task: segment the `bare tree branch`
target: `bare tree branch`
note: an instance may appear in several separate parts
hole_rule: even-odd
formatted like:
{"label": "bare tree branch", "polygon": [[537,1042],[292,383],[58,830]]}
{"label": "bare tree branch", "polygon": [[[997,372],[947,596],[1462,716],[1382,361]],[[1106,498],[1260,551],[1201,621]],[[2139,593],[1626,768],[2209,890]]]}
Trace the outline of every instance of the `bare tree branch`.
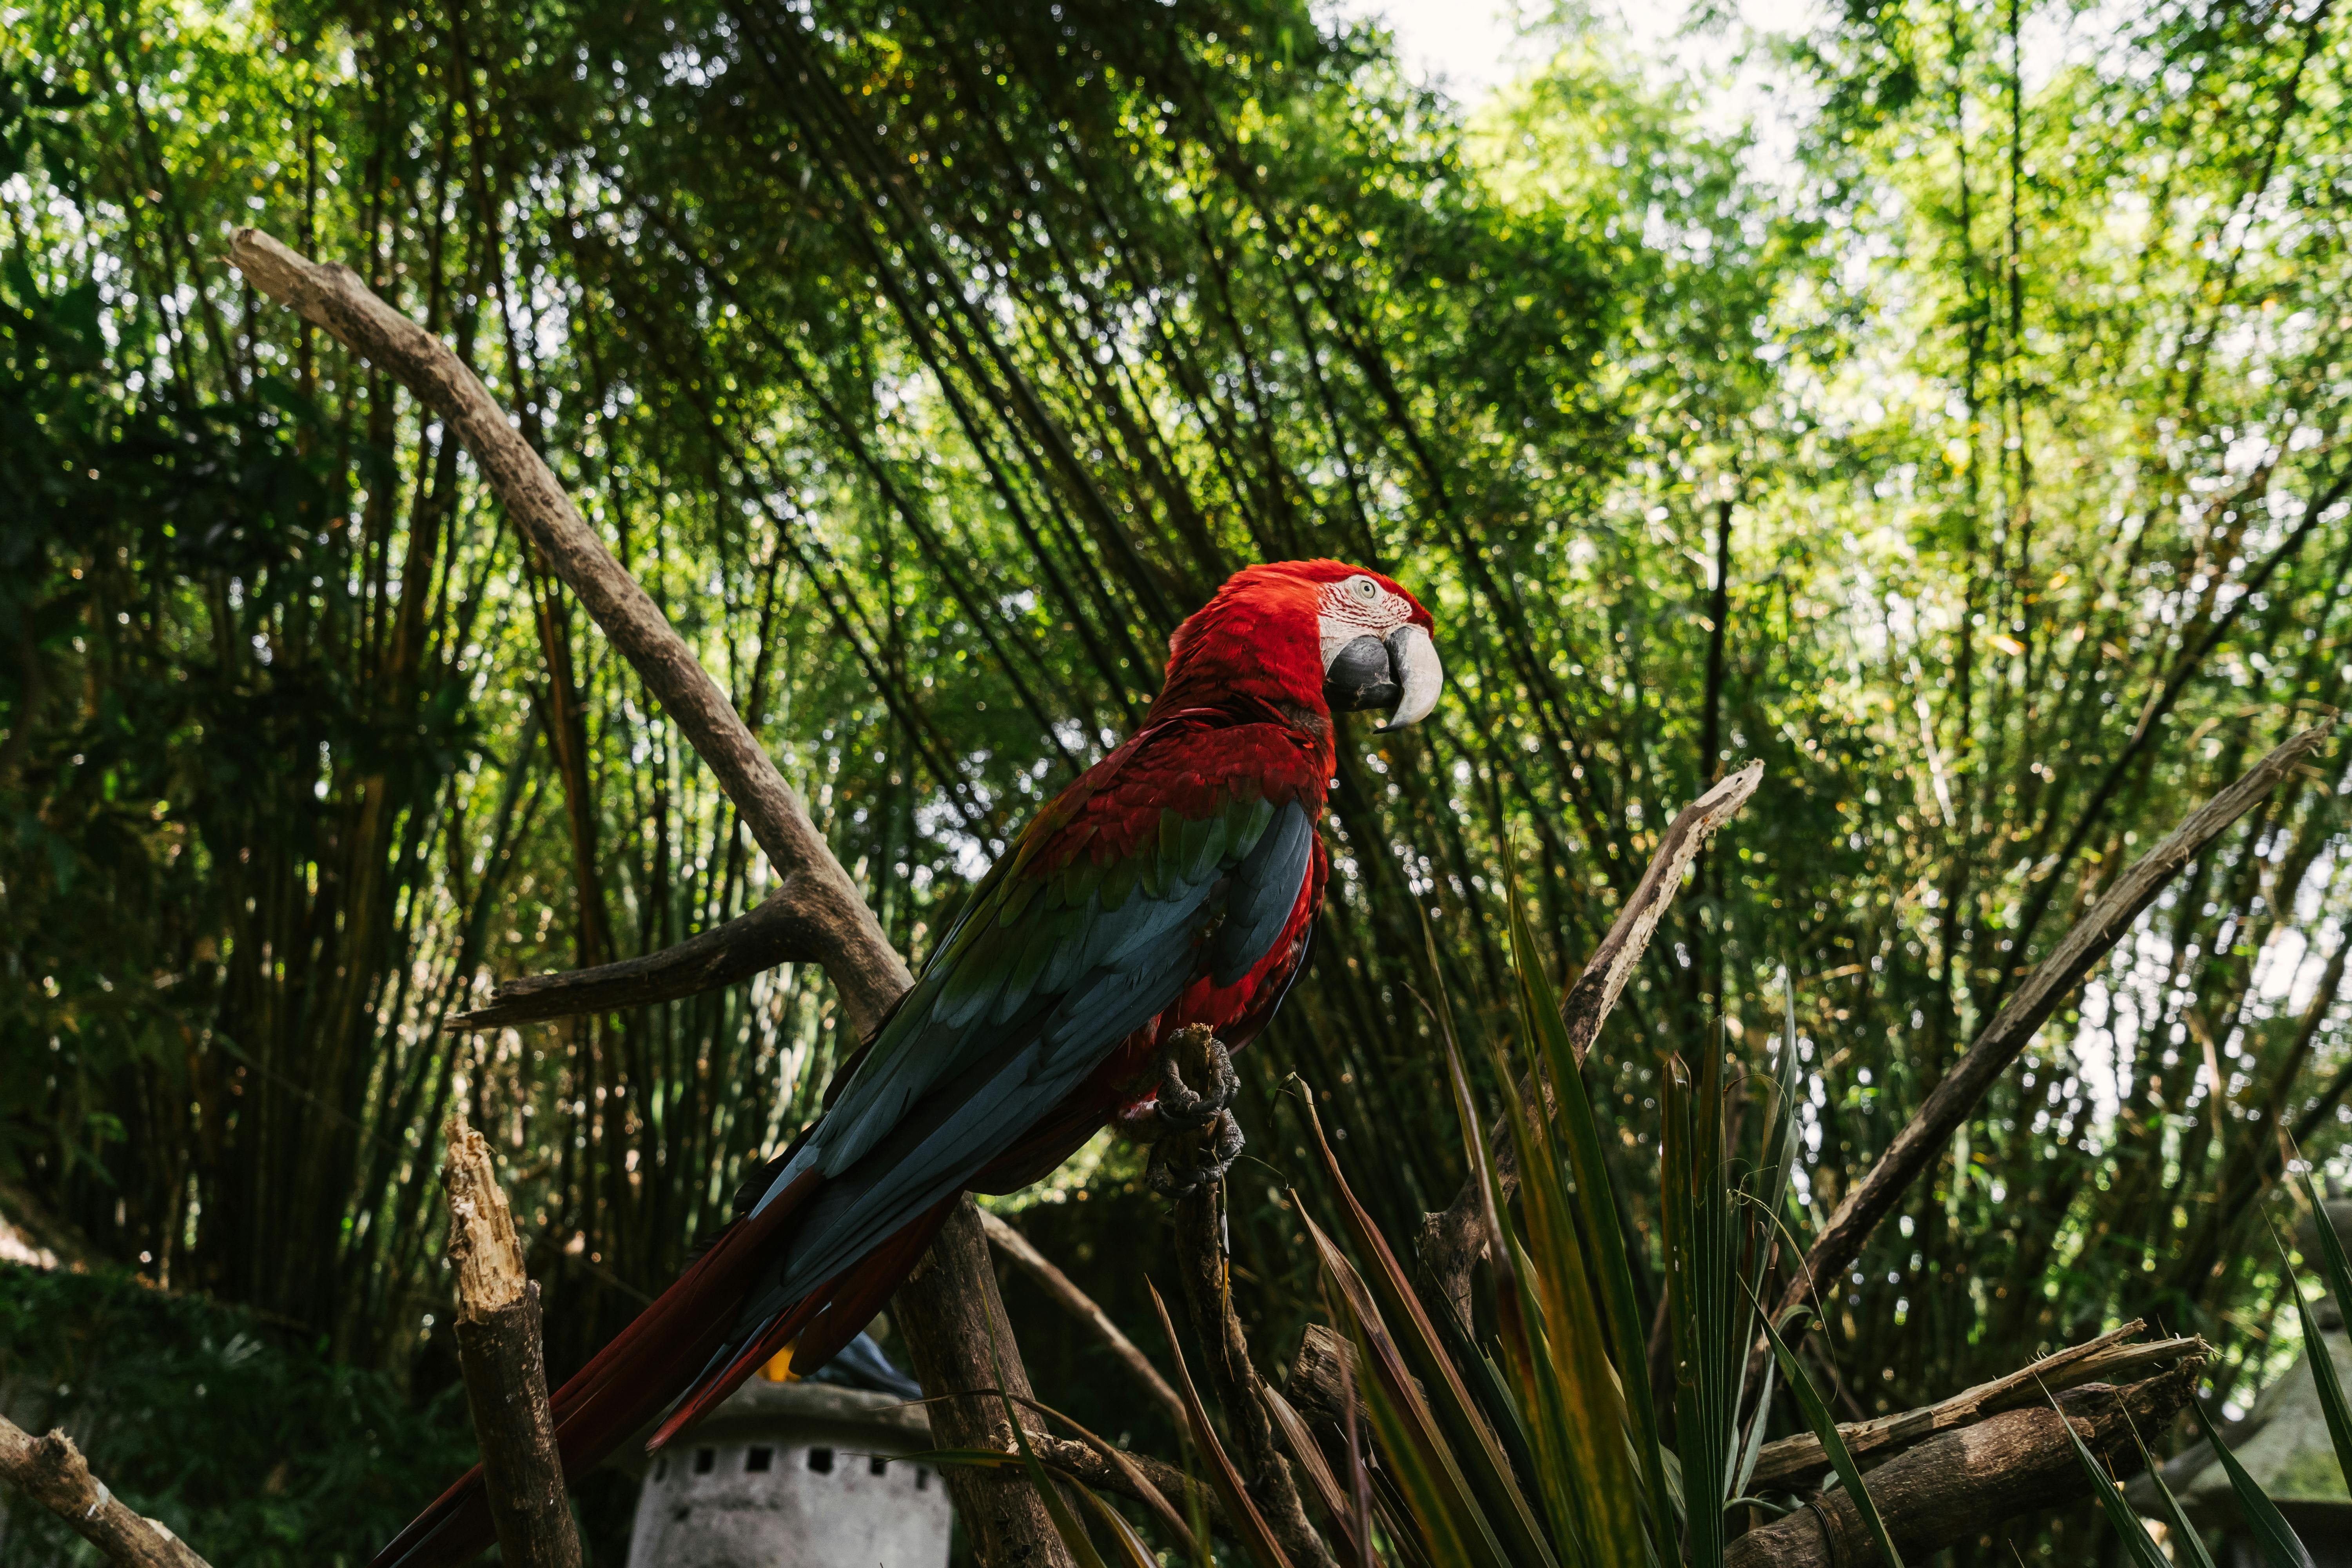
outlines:
{"label": "bare tree branch", "polygon": [[1856,1259],[1870,1231],[1893,1207],[1903,1192],[1931,1165],[1953,1132],[2065,997],[2109,952],[2167,883],[2215,837],[2266,795],[2289,769],[2327,738],[2328,726],[2316,726],[2293,736],[2189,817],[2153,850],[2122,872],[2093,909],[2041,963],[1948,1071],[1861,1182],[1848,1191],[1788,1285],[1775,1312],[1776,1321],[1803,1302],[1818,1280],[1833,1280]]}
{"label": "bare tree branch", "polygon": [[[2210,1350],[2200,1338],[2176,1338],[2143,1344],[2126,1343],[2146,1331],[2145,1321],[2136,1321],[1932,1405],[1838,1427],[1842,1437],[1856,1459],[1869,1459],[1928,1436],[1972,1425],[2000,1412],[2045,1401],[2045,1394],[2095,1382],[2105,1382],[2189,1358],[2203,1360]],[[1776,1441],[1761,1449],[1748,1490],[1786,1490],[1791,1484],[1826,1470],[1830,1463],[1817,1437],[1807,1432]]]}
{"label": "bare tree branch", "polygon": [[809,921],[800,901],[789,889],[774,893],[741,915],[656,952],[581,970],[515,978],[501,984],[485,1005],[445,1019],[446,1029],[477,1031],[590,1013],[603,1013],[706,993],[737,984],[786,963],[818,960],[823,932]]}
{"label": "bare tree branch", "polygon": [[[1753,763],[1727,776],[1684,808],[1668,826],[1648,868],[1573,987],[1562,1000],[1561,1011],[1577,1059],[1582,1061],[1639,962],[1687,869],[1716,832],[1751,798],[1761,781],[1762,763]],[[1462,1321],[1468,1321],[1472,1269],[1486,1249],[1482,1197],[1474,1174],[1446,1210],[1425,1216],[1418,1249],[1419,1258]],[[1506,1200],[1518,1185],[1516,1153],[1507,1121],[1498,1118],[1486,1137]],[[1530,1105],[1540,1091],[1549,1110],[1549,1089],[1529,1074],[1519,1090]]]}
{"label": "bare tree branch", "polygon": [[[350,268],[313,263],[249,226],[232,236],[231,258],[256,286],[395,377],[455,430],[509,512],[657,697],[720,784],[782,881],[769,903],[782,905],[793,945],[777,956],[819,963],[834,984],[853,1030],[869,1036],[912,978],[793,790],[667,620],[575,510],[558,482],[470,370],[436,339],[374,296]],[[999,1385],[1027,1384],[968,1197],[898,1296],[898,1316],[927,1393],[949,1394]],[[1072,1561],[1027,1479],[961,1468],[950,1470],[947,1482],[983,1562],[1064,1568]],[[950,1400],[934,1412],[934,1435],[944,1447],[990,1446],[987,1402]]]}
{"label": "bare tree branch", "polygon": [[784,883],[775,897],[790,901],[804,929],[803,958],[824,964],[857,1033],[866,1035],[910,983],[909,974],[808,816],[803,804],[660,610],[580,515],[556,479],[470,370],[437,339],[386,304],[347,268],[310,263],[258,229],[247,227],[231,237],[231,258],[250,281],[394,376],[454,428],[518,528],[533,542],[663,704],[737,808]]}
{"label": "bare tree branch", "polygon": [[123,1503],[92,1475],[74,1442],[57,1429],[37,1439],[0,1416],[0,1472],[34,1500],[61,1517],[112,1563],[130,1568],[208,1568],[203,1559],[158,1521],[142,1517]]}

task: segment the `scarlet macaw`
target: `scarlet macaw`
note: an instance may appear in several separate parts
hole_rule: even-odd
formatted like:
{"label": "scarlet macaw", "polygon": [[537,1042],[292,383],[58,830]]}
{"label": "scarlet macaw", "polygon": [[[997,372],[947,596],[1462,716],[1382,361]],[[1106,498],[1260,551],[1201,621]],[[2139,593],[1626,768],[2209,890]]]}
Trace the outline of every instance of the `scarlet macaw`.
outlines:
{"label": "scarlet macaw", "polygon": [[[1143,1119],[1154,1099],[1148,1068],[1177,1028],[1206,1024],[1229,1051],[1265,1027],[1304,961],[1328,862],[1318,831],[1334,764],[1333,711],[1390,710],[1386,730],[1418,722],[1434,707],[1443,679],[1427,610],[1389,577],[1330,560],[1263,564],[1237,573],[1173,635],[1163,687],[1139,731],[1047,805],[981,882],[918,982],[829,1088],[824,1115],[738,1194],[736,1218],[668,1289],[557,1393],[552,1402],[567,1476],[581,1473],[667,1408],[647,1447],[659,1448],[782,1352],[795,1371],[813,1370],[856,1336],[913,1268],[962,1191],[1013,1191],[1055,1168],[1111,1118]],[[418,1568],[465,1562],[492,1539],[478,1469],[457,1483],[378,1555],[371,1568]]]}

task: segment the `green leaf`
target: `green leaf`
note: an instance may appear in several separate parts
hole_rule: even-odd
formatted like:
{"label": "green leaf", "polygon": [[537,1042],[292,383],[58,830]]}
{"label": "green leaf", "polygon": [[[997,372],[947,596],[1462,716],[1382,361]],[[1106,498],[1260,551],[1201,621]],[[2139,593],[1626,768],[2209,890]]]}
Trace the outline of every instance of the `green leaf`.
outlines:
{"label": "green leaf", "polygon": [[1323,1133],[1311,1102],[1305,1104],[1306,1119],[1321,1163],[1338,1197],[1339,1217],[1368,1268],[1361,1277],[1348,1269],[1349,1278],[1368,1289],[1367,1306],[1390,1335],[1407,1372],[1421,1384],[1444,1450],[1478,1499],[1482,1513],[1514,1561],[1549,1565],[1556,1561],[1534,1512],[1515,1479],[1496,1434],[1479,1412],[1455,1363],[1379,1227],[1353,1194]]}
{"label": "green leaf", "polygon": [[2263,1559],[2274,1568],[2314,1568],[2307,1552],[2276,1509],[2228,1447],[2200,1403],[2192,1400],[2189,1408],[2225,1469],[2252,1538]]}
{"label": "green leaf", "polygon": [[[1615,1358],[1615,1373],[1640,1476],[1639,1489],[1629,1499],[1648,1517],[1648,1547],[1657,1557],[1672,1554],[1656,1544],[1669,1538],[1667,1484],[1647,1364],[1647,1327],[1638,1313],[1622,1231],[1619,1225],[1597,1122],[1560,1011],[1559,999],[1544,972],[1513,868],[1508,866],[1509,926],[1514,966],[1517,974],[1522,1023],[1531,1042],[1540,1047],[1541,1063],[1557,1101],[1554,1112],[1571,1175],[1578,1227],[1589,1241],[1601,1289],[1598,1304]],[[1615,1499],[1604,1499],[1600,1511],[1605,1549],[1619,1510]],[[1522,1151],[1523,1181],[1528,1163]]]}
{"label": "green leaf", "polygon": [[2088,1448],[2054,1397],[2050,1400],[2053,1412],[2057,1414],[2074,1448],[2078,1463],[2090,1479],[2095,1498],[2130,1559],[2139,1568],[2170,1568],[2170,1563],[2124,1496],[2105,1465]]}
{"label": "green leaf", "polygon": [[2141,1454],[2145,1473],[2158,1495],[2160,1507],[2176,1542],[2175,1562],[2185,1560],[2187,1568],[2216,1568],[2199,1531],[2187,1519],[2179,1502],[2164,1479],[2159,1463],[2149,1454],[2134,1424],[2131,1434]]}
{"label": "green leaf", "polygon": [[1902,1561],[1889,1536],[1875,1504],[1867,1492],[1860,1470],[1838,1430],[1832,1415],[1810,1376],[1768,1316],[1759,1316],[1759,1324],[1808,1424],[1816,1436],[1858,1510],[1883,1560],[1892,1568],[1902,1568]]}
{"label": "green leaf", "polygon": [[[2352,1413],[2331,1352],[2289,1267],[2288,1285],[2303,1321],[2306,1353],[2340,1469],[2348,1486],[2352,1486]],[[2352,1267],[2320,1193],[2306,1168],[2300,1179],[2314,1216],[2324,1275],[2340,1313],[2352,1312]]]}
{"label": "green leaf", "polygon": [[1435,1563],[1508,1568],[1526,1560],[1506,1550],[1499,1525],[1466,1478],[1461,1458],[1423,1394],[1426,1386],[1409,1368],[1366,1282],[1329,1237],[1302,1209],[1301,1218],[1318,1253],[1345,1330],[1354,1343],[1376,1441]]}

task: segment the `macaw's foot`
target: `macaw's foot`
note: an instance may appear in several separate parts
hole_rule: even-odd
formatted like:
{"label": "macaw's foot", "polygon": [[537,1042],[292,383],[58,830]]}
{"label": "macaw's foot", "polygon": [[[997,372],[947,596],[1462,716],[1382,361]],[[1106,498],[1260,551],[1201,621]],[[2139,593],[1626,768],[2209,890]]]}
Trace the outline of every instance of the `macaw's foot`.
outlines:
{"label": "macaw's foot", "polygon": [[[1157,1141],[1147,1173],[1148,1184],[1161,1195],[1174,1196],[1222,1180],[1244,1146],[1242,1133],[1228,1107],[1240,1086],[1227,1050],[1206,1026],[1194,1025],[1174,1032],[1159,1054],[1159,1080],[1153,1108],[1156,1121],[1167,1134]],[[1197,1091],[1184,1079],[1187,1069],[1205,1086]]]}
{"label": "macaw's foot", "polygon": [[1146,1174],[1148,1185],[1158,1194],[1173,1198],[1222,1181],[1244,1148],[1244,1135],[1230,1110],[1221,1110],[1215,1113],[1213,1133],[1171,1136],[1155,1142]]}
{"label": "macaw's foot", "polygon": [[[1193,1025],[1176,1030],[1158,1053],[1159,1078],[1155,1103],[1160,1122],[1171,1131],[1194,1131],[1207,1128],[1223,1117],[1238,1089],[1238,1078],[1225,1047],[1206,1025]],[[1188,1068],[1206,1082],[1198,1092],[1188,1084],[1183,1075]]]}

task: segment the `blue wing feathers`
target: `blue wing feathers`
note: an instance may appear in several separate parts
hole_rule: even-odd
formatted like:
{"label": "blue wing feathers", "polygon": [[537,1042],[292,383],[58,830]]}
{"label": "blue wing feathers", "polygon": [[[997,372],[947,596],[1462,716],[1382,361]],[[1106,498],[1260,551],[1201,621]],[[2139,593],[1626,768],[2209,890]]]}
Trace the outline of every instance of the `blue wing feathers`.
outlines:
{"label": "blue wing feathers", "polygon": [[1234,984],[1265,955],[1289,920],[1307,876],[1314,840],[1314,826],[1304,807],[1296,802],[1282,807],[1275,822],[1235,870],[1223,923],[1211,945],[1211,982],[1220,986]]}
{"label": "blue wing feathers", "polygon": [[1098,867],[1084,855],[1060,871],[1005,888],[996,872],[983,881],[913,993],[888,1022],[822,1123],[776,1175],[758,1208],[813,1165],[832,1180],[798,1226],[771,1286],[745,1311],[746,1340],[924,1209],[961,1187],[1087,1078],[1122,1040],[1174,1003],[1205,961],[1214,984],[1230,985],[1255,965],[1281,933],[1306,879],[1315,828],[1306,805],[1234,797],[1198,820],[1164,811],[1157,831],[1127,858]]}

